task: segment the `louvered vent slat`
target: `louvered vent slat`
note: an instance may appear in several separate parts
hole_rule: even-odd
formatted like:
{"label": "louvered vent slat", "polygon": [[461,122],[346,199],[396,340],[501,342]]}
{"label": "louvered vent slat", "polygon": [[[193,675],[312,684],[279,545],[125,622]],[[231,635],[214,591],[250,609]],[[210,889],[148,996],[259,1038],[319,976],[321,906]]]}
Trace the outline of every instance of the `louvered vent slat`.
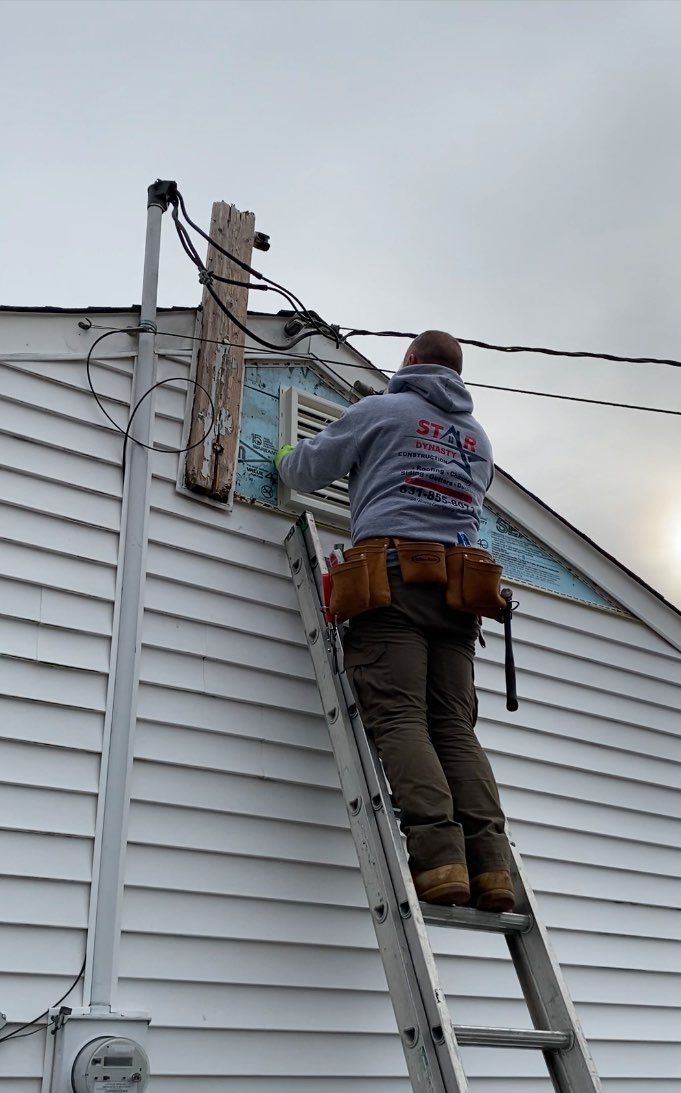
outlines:
{"label": "louvered vent slat", "polygon": [[[280,444],[295,444],[298,440],[315,438],[328,424],[342,416],[344,407],[293,388],[288,388],[280,392]],[[347,479],[342,479],[308,495],[287,488],[280,484],[280,502],[296,511],[307,509],[334,524],[347,528],[350,520],[349,499],[349,485]]]}

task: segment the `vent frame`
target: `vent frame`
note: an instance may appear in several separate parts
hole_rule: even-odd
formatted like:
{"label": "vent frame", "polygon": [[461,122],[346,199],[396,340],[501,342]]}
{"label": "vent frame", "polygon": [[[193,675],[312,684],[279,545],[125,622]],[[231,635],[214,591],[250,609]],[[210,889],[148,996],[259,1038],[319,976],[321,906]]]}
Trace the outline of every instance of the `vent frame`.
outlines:
{"label": "vent frame", "polygon": [[[279,413],[279,446],[286,444],[295,445],[299,440],[317,435],[329,423],[340,418],[348,407],[293,387],[280,388]],[[279,479],[279,507],[296,514],[307,511],[331,525],[346,530],[350,527],[349,487],[347,478],[335,481],[328,487],[309,494],[302,493],[287,486]]]}

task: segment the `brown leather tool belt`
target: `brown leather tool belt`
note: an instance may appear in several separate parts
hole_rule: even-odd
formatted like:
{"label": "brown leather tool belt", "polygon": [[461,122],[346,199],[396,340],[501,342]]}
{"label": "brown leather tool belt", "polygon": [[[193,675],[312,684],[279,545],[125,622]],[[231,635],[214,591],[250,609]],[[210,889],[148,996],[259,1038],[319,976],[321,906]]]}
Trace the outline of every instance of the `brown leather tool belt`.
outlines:
{"label": "brown leather tool belt", "polygon": [[507,604],[500,592],[501,567],[490,553],[481,548],[468,546],[447,546],[441,543],[382,537],[363,540],[345,551],[345,561],[331,570],[332,591],[330,609],[339,621],[344,621],[368,610],[389,605],[392,601],[387,562],[388,549],[393,546],[397,553],[402,578],[405,584],[437,584],[446,586],[446,602],[451,609],[501,620]]}

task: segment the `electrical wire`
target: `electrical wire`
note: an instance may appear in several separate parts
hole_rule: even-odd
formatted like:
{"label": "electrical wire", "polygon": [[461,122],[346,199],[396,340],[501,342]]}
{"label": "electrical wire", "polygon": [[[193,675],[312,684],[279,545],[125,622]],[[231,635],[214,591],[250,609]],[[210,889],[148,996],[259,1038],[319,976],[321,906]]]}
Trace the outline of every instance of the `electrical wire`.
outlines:
{"label": "electrical wire", "polygon": [[[553,399],[625,409],[664,414],[671,416],[681,416],[681,410],[647,406],[561,394],[552,392],[523,389],[507,386],[483,383],[475,381],[467,381],[466,386]],[[314,354],[299,354],[281,351],[285,353],[286,359],[276,363],[284,366],[289,359],[306,363],[314,362],[327,365],[333,370],[337,368],[347,368],[376,372],[385,377],[396,374],[396,372],[377,369],[373,364],[359,362],[353,363],[318,356]],[[224,339],[212,339],[171,331],[157,330],[158,336],[171,337],[211,344],[242,348],[242,344]],[[249,346],[248,353],[265,353],[265,350]],[[334,372],[337,379],[344,383],[348,382],[340,373]],[[120,332],[126,328],[111,328],[110,332]]]}
{"label": "electrical wire", "polygon": [[[189,215],[181,192],[176,188],[175,193],[171,200],[173,207],[172,217],[186,253],[199,269],[202,281],[201,272],[208,273],[211,278],[224,281],[224,283],[234,283],[230,279],[217,277],[206,269],[186,229],[179,219],[179,208],[189,225],[217,251],[244,270],[264,283],[252,288],[269,288],[286,298],[293,311],[301,316],[317,333],[332,340],[338,348],[340,344],[339,331],[323,320],[315,313],[306,308],[302,301],[291,291],[242,260],[229,251],[194,222]],[[217,304],[234,322],[234,317],[225,304],[215,295],[211,293]],[[275,348],[271,343],[264,343],[269,348]],[[290,345],[298,344],[295,339]]]}
{"label": "electrical wire", "polygon": [[[607,400],[601,400],[578,396],[567,395],[543,391],[537,391],[471,381],[467,381],[467,386],[520,394],[571,401],[608,407],[658,413],[673,416],[681,416],[681,410],[644,406]],[[365,370],[386,375],[371,364],[351,363],[320,357],[314,354],[300,354],[286,353],[287,358],[308,363],[312,361],[330,366]],[[182,334],[174,332],[158,330],[158,335],[185,339],[202,342],[239,347],[239,343],[224,340],[208,339],[195,335]],[[337,372],[335,376],[343,382],[348,382]],[[249,348],[249,352],[263,352],[254,347]],[[287,361],[281,361],[282,366]],[[388,372],[387,375],[396,374]]]}
{"label": "electrical wire", "polygon": [[[473,339],[467,339],[456,336],[456,340],[463,344],[494,351],[513,354],[518,353],[531,353],[570,358],[587,358],[619,363],[648,364],[658,364],[681,368],[681,360],[667,358],[645,357],[633,357],[586,351],[559,350],[550,348],[533,346],[510,346],[495,344]],[[412,332],[386,331],[371,331],[357,328],[339,327],[339,330],[349,331],[342,340],[345,344],[348,338],[358,336],[405,338],[413,339],[419,335]]]}
{"label": "electrical wire", "polygon": [[581,397],[542,391],[537,391],[476,382],[467,382],[467,386],[540,397],[577,402],[608,407],[619,408],[664,414],[675,416],[681,416],[681,410],[654,407]]}
{"label": "electrical wire", "polygon": [[[337,348],[342,344],[348,344],[351,337],[364,336],[414,339],[418,333],[391,330],[375,331],[365,329],[331,325],[321,320],[306,308],[294,293],[266,276],[235,256],[215,240],[189,217],[182,193],[177,188],[173,212],[173,217],[185,249],[195,264],[202,263],[185,227],[179,222],[178,203],[188,224],[212,246],[230,260],[252,275],[265,282],[296,303],[302,316],[309,321],[317,333],[333,341]],[[631,357],[620,355],[587,351],[562,350],[533,346],[510,346],[457,337],[461,344],[503,353],[529,353],[568,358],[595,359],[619,363],[646,364],[658,364],[681,368],[681,360],[651,357]],[[283,346],[276,346],[259,338],[237,321],[220,298],[207,287],[214,300],[235,324],[267,348],[285,350]],[[340,338],[340,330],[347,332]],[[298,339],[290,343],[290,347],[296,344]]]}
{"label": "electrical wire", "polygon": [[[104,406],[94,387],[91,372],[92,353],[96,346],[105,338],[115,333],[137,334],[141,332],[140,327],[127,327],[125,328],[113,328],[96,338],[90,347],[86,359],[86,375],[90,390],[99,408],[115,429],[123,435],[122,468],[125,472],[127,444],[129,440],[146,450],[159,450],[169,454],[179,454],[189,451],[205,442],[212,430],[216,419],[215,405],[210,392],[194,378],[183,376],[168,377],[155,383],[142,394],[129,415],[127,426],[123,428],[113,419]],[[157,448],[156,445],[143,442],[130,435],[130,431],[134,418],[142,403],[154,390],[171,382],[187,382],[202,390],[207,397],[211,412],[210,424],[200,439],[180,448]]]}
{"label": "electrical wire", "polygon": [[56,1009],[68,996],[75,988],[84,974],[86,965],[85,958],[77,976],[71,984],[68,989],[57,1001],[36,1017],[30,1021],[19,1026],[13,1031],[7,1035],[0,1038],[0,1044],[17,1037],[22,1038],[17,1035],[30,1028],[49,1014],[51,1009]]}

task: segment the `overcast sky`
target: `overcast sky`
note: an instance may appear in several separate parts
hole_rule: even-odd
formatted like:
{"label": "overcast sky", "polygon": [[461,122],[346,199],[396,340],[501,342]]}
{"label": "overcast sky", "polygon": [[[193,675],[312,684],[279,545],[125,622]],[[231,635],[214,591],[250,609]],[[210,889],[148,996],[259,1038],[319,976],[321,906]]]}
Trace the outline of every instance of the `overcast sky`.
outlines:
{"label": "overcast sky", "polygon": [[[22,305],[128,305],[139,300],[147,184],[159,176],[178,179],[194,218],[207,224],[212,200],[225,199],[256,212],[257,228],[272,235],[272,250],[256,261],[334,323],[413,331],[432,326],[484,341],[681,358],[681,4],[676,0],[528,0],[301,0],[38,2],[1,2],[2,171],[0,175],[0,303]],[[681,420],[671,417],[478,390],[475,410],[494,440],[497,463],[681,606]],[[681,369],[467,352],[465,379],[681,409]],[[200,287],[167,222],[163,249],[159,303],[194,305]],[[398,366],[405,343],[361,339],[357,345],[383,367]]]}

